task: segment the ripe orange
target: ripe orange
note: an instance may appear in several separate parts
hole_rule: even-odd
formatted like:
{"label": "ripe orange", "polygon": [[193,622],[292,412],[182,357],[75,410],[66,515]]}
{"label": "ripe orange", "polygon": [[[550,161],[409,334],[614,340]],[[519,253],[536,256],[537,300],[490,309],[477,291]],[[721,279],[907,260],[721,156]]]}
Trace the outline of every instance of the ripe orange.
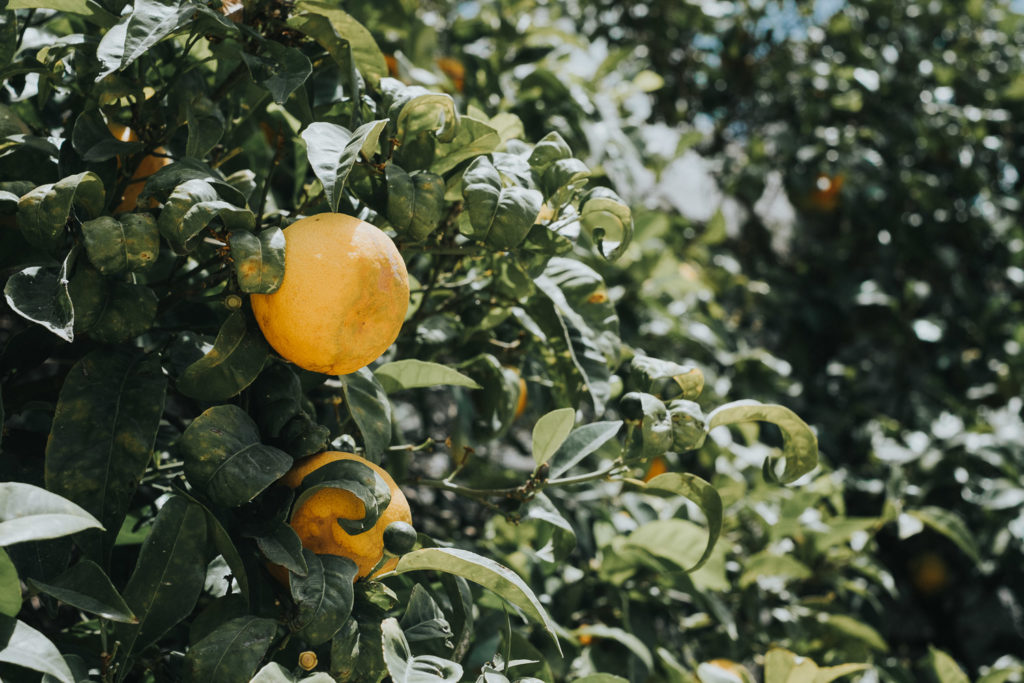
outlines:
{"label": "ripe orange", "polygon": [[[136,208],[138,199],[148,177],[173,161],[169,157],[149,155],[143,159],[132,175],[131,179],[124,192],[118,205],[115,209],[115,213],[119,213],[132,211]],[[131,128],[115,122],[109,122],[108,128],[115,138],[123,142],[134,142],[139,140],[138,136]],[[165,154],[164,148],[159,147],[154,151],[160,154]],[[117,165],[120,166],[120,158]]]}
{"label": "ripe orange", "polygon": [[647,471],[643,479],[644,482],[648,482],[660,475],[668,471],[668,465],[666,459],[662,456],[658,456],[651,461]]}
{"label": "ripe orange", "polygon": [[326,374],[348,374],[365,366],[380,356],[397,338],[409,304],[409,284],[405,263],[391,239],[375,226],[348,215],[326,212],[302,219],[283,230],[286,242],[285,273],[280,289],[271,294],[252,294],[251,301],[256,319],[268,342],[281,356],[305,369]]}
{"label": "ripe orange", "polygon": [[[292,512],[291,525],[300,538],[304,547],[318,554],[331,554],[351,558],[358,567],[356,578],[367,576],[382,558],[384,550],[383,532],[392,522],[400,521],[411,525],[412,521],[408,502],[401,490],[387,472],[377,465],[355,454],[333,451],[327,451],[301,460],[281,479],[282,483],[295,490],[308,474],[329,463],[341,460],[353,460],[368,466],[383,478],[391,491],[391,501],[372,528],[360,534],[350,535],[338,523],[338,519],[361,519],[366,513],[361,501],[348,490],[327,488],[317,491]],[[390,558],[375,575],[389,571],[397,565],[398,558]]]}

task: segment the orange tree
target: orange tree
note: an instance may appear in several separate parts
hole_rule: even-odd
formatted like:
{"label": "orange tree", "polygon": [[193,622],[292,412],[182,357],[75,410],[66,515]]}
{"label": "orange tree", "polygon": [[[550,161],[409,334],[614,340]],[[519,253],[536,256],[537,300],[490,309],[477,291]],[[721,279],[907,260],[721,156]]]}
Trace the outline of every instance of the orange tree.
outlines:
{"label": "orange tree", "polygon": [[[12,0],[3,12],[0,107],[0,267],[4,272],[0,365],[0,676],[8,680],[111,681],[403,681],[606,680],[738,681],[762,667],[767,681],[829,680],[863,671],[885,644],[871,627],[844,613],[847,601],[866,594],[852,572],[885,582],[859,538],[879,520],[846,518],[840,477],[817,466],[817,438],[802,420],[780,404],[727,400],[721,380],[704,392],[706,369],[620,325],[622,288],[607,285],[624,253],[629,274],[659,264],[632,242],[636,227],[650,240],[672,219],[635,213],[608,185],[633,165],[586,165],[568,145],[609,140],[613,158],[626,125],[544,68],[543,30],[521,40],[514,9],[465,18],[447,8],[368,2],[343,9],[319,0],[230,3]],[[357,249],[328,242],[317,256],[289,249],[288,228],[306,216],[358,218],[384,231],[404,263],[409,283],[384,302]],[[337,376],[313,372],[292,350],[336,345],[363,349],[381,344],[382,356]],[[346,326],[324,339],[325,321],[361,305],[360,321],[386,309],[406,310],[398,336]],[[297,277],[309,291],[275,300],[291,343],[279,343],[253,312]],[[432,53],[445,24],[466,54]],[[764,609],[792,613],[783,628],[762,629]],[[816,587],[793,596],[789,587],[812,576]],[[650,72],[616,96],[644,92]],[[931,671],[956,667],[936,650]],[[303,461],[330,450],[360,456]],[[670,471],[645,477],[657,457]],[[666,285],[682,299],[695,288]],[[596,75],[614,74],[613,58]]]}

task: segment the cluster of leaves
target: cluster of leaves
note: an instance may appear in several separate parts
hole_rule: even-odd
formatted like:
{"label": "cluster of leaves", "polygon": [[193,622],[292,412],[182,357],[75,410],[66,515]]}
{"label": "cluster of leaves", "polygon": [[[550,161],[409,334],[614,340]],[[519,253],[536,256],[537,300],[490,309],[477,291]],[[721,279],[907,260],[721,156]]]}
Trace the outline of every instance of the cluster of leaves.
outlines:
{"label": "cluster of leaves", "polygon": [[[574,612],[592,569],[598,593],[643,590],[662,616],[648,624],[679,640],[682,613],[658,597],[658,581],[718,609],[689,576],[723,577],[720,537],[725,509],[719,489],[693,471],[637,480],[653,460],[700,448],[714,427],[774,422],[780,440],[757,464],[768,487],[794,482],[817,467],[817,440],[806,424],[785,407],[748,401],[707,406],[700,371],[625,344],[600,266],[624,253],[633,238],[633,212],[608,186],[586,187],[592,173],[557,132],[528,136],[522,119],[485,101],[456,101],[453,93],[393,77],[375,36],[388,34],[387,22],[368,11],[363,22],[329,3],[307,0],[214,7],[185,0],[121,2],[12,0],[3,14],[0,264],[5,278],[0,359],[3,495],[0,511],[0,670],[5,680],[32,680],[31,669],[63,683],[96,680],[290,681],[316,670],[304,680],[397,681],[495,679],[616,674],[692,679],[699,660],[659,651],[657,661],[618,610],[582,629]],[[336,379],[299,371],[273,355],[252,319],[245,295],[275,291],[286,267],[282,229],[301,215],[325,211],[355,214],[391,231],[409,266],[414,299],[396,346],[376,365]],[[350,559],[306,551],[287,521],[293,505],[323,486],[346,488],[364,504],[363,520],[338,520],[352,534],[372,527],[391,496],[382,479],[363,464],[335,463],[292,490],[276,484],[297,459],[329,448],[359,452],[404,477],[421,535],[385,581],[358,580]],[[621,642],[632,654],[600,663],[563,658],[563,646],[584,647],[583,635]],[[800,658],[777,650],[768,674],[786,681]],[[616,501],[631,523],[616,529],[607,501]],[[267,564],[287,569],[286,586],[272,578]],[[531,408],[519,417],[523,380]],[[510,609],[531,620],[512,627]],[[118,123],[135,136],[114,136]]]}

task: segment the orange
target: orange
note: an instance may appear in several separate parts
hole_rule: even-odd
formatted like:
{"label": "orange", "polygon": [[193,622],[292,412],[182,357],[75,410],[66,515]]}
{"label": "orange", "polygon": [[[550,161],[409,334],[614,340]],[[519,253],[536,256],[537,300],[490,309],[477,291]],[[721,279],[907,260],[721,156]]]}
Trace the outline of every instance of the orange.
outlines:
{"label": "orange", "polygon": [[[342,460],[352,460],[368,466],[383,478],[391,491],[391,501],[372,528],[360,534],[350,535],[338,523],[338,518],[354,520],[365,516],[365,509],[361,501],[348,490],[328,488],[320,489],[292,511],[291,525],[300,538],[304,547],[318,554],[331,554],[351,558],[358,567],[356,578],[366,577],[383,557],[383,534],[388,525],[397,521],[412,524],[411,514],[408,502],[401,490],[385,470],[360,456],[346,452],[327,451],[300,460],[280,481],[294,490],[308,474],[329,463]],[[390,558],[375,575],[389,571],[397,565],[398,558]]]}
{"label": "orange", "polygon": [[666,459],[662,456],[656,456],[651,462],[643,479],[644,482],[648,482],[660,475],[668,471],[668,467]]}
{"label": "orange", "polygon": [[528,401],[528,394],[526,380],[520,376],[519,379],[519,394],[514,415],[514,419],[518,419],[526,410]]}
{"label": "orange", "polygon": [[817,177],[815,184],[815,190],[808,195],[808,201],[811,207],[822,212],[832,212],[838,207],[840,196],[840,191],[844,184],[845,178],[843,174],[832,176],[822,174]]}
{"label": "orange", "polygon": [[352,373],[378,358],[397,339],[409,304],[408,275],[405,262],[390,238],[378,228],[354,217],[336,213],[324,213],[301,219],[284,230],[286,243],[285,274],[280,288],[272,294],[252,294],[251,299],[254,315],[268,342],[281,356],[307,370],[336,375]]}
{"label": "orange", "polygon": [[[169,157],[151,155],[144,158],[134,172],[114,212],[120,213],[133,211],[137,205],[138,198],[148,178],[162,168],[173,162]],[[114,137],[123,142],[134,142],[139,140],[138,136],[131,128],[115,122],[109,122],[108,128]],[[165,154],[164,147],[159,147],[154,151],[158,154]],[[120,157],[117,164],[120,168]]]}

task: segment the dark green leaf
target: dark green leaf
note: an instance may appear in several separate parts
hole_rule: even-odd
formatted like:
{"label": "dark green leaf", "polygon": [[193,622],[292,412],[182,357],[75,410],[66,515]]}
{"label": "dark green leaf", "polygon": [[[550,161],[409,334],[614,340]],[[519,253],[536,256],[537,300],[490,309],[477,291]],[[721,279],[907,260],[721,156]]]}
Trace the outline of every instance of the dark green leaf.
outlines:
{"label": "dark green leaf", "polygon": [[305,578],[294,574],[290,575],[291,594],[298,608],[298,614],[293,623],[295,630],[308,643],[315,646],[330,641],[348,619],[352,609],[354,597],[353,584],[358,567],[351,559],[332,555],[317,555],[307,550],[303,552],[309,570]]}
{"label": "dark green leaf", "polygon": [[216,219],[220,220],[228,231],[241,230],[251,230],[256,218],[250,210],[233,205],[220,199],[217,190],[207,180],[193,179],[178,185],[170,195],[158,219],[158,226],[161,233],[180,254],[190,250],[192,241],[196,236]]}
{"label": "dark green leaf", "polygon": [[388,67],[383,55],[372,35],[362,24],[338,7],[336,3],[320,0],[297,0],[288,20],[288,25],[313,38],[326,50],[330,53],[337,63],[344,68],[347,60],[346,48],[350,48],[352,61],[361,74],[373,85],[388,74]]}
{"label": "dark green leaf", "polygon": [[449,142],[438,142],[434,146],[435,150],[434,159],[429,168],[431,172],[442,175],[447,173],[466,160],[495,151],[501,143],[501,138],[498,132],[488,124],[469,116],[460,116],[455,132],[455,137]]}
{"label": "dark green leaf", "polygon": [[384,364],[372,372],[386,393],[393,393],[404,389],[430,387],[442,385],[461,386],[473,389],[482,388],[475,381],[454,369],[442,364],[412,359],[408,359]]}
{"label": "dark green leaf", "polygon": [[142,271],[154,265],[158,255],[160,243],[160,235],[153,217],[147,214],[137,213],[128,213],[119,220],[105,216],[83,223],[82,228],[86,251],[90,261],[104,275]]}
{"label": "dark green leaf", "polygon": [[277,632],[276,620],[252,616],[244,616],[227,621],[190,648],[185,659],[185,681],[201,682],[216,681],[220,683],[248,683],[272,643]]}
{"label": "dark green leaf", "polygon": [[434,570],[454,574],[474,582],[494,592],[507,601],[521,609],[525,614],[543,626],[554,640],[557,648],[561,651],[554,624],[529,586],[514,572],[494,561],[465,550],[450,548],[422,548],[402,556],[395,570],[396,574],[420,570]]}
{"label": "dark green leaf", "polygon": [[[626,443],[627,455],[631,462],[645,462],[666,452],[673,445],[672,423],[665,404],[653,395],[642,392],[629,392],[621,398],[620,408],[623,415],[639,421],[639,425],[630,424]],[[634,419],[633,415],[639,415]]]}
{"label": "dark green leaf", "polygon": [[716,489],[710,483],[691,473],[664,473],[653,478],[647,484],[647,488],[668,491],[685,497],[693,502],[700,508],[708,523],[708,540],[704,551],[695,565],[685,570],[694,571],[700,567],[709,559],[721,532],[723,513],[722,501]]}
{"label": "dark green leaf", "polygon": [[[15,617],[21,609],[22,597],[20,582],[15,566],[4,549],[0,546],[0,616]],[[4,522],[0,522],[1,527]],[[0,643],[4,642],[0,638]]]}
{"label": "dark green leaf", "polygon": [[932,529],[945,536],[952,541],[969,557],[976,563],[981,563],[981,556],[975,536],[963,520],[956,512],[935,506],[926,506],[912,510],[907,510],[907,514],[916,518]]}
{"label": "dark green leaf", "polygon": [[204,506],[203,508],[206,515],[208,537],[216,550],[224,559],[231,571],[234,580],[238,585],[241,598],[248,604],[250,589],[249,585],[248,574],[241,556],[232,539],[225,528],[212,512]]}
{"label": "dark green leaf", "polygon": [[209,409],[193,421],[177,442],[185,463],[185,474],[191,484],[220,506],[236,507],[249,501],[286,473],[293,463],[292,458],[278,449],[261,444],[257,426],[244,410],[234,405],[220,405]]}
{"label": "dark green leaf", "polygon": [[86,216],[96,216],[102,213],[105,200],[105,189],[98,175],[91,172],[84,172],[64,178],[56,183],[37,187],[19,198],[18,224],[27,241],[34,246],[48,250],[56,246],[68,220],[73,206],[80,208]]}
{"label": "dark green leaf", "polygon": [[421,584],[415,584],[412,589],[400,625],[408,641],[418,641],[450,638],[453,634],[443,612],[431,595]]}
{"label": "dark green leaf", "polygon": [[517,245],[523,240],[534,224],[540,211],[543,198],[539,191],[516,186],[504,187],[500,176],[493,164],[487,157],[482,156],[472,163],[465,173],[463,179],[463,196],[473,232],[468,235],[497,249],[508,249]]}
{"label": "dark green leaf", "polygon": [[258,55],[242,51],[241,55],[254,80],[268,90],[277,104],[284,104],[291,93],[303,85],[312,73],[312,65],[307,57],[298,49],[267,40],[261,42],[262,52]]}
{"label": "dark green leaf", "polygon": [[148,179],[139,197],[140,201],[152,197],[165,201],[177,187],[191,180],[203,181],[215,190],[214,195],[236,206],[246,206],[246,195],[227,181],[220,172],[212,168],[205,162],[195,159],[179,159],[168,165],[161,168]]}
{"label": "dark green leaf", "polygon": [[178,495],[169,499],[159,511],[152,531],[142,546],[135,569],[123,593],[125,600],[140,620],[137,626],[118,625],[114,632],[122,642],[127,655],[140,650],[154,641],[191,613],[205,583],[207,547],[206,521],[203,509]]}
{"label": "dark green leaf", "polygon": [[100,566],[89,560],[82,559],[49,584],[29,578],[28,583],[35,590],[49,595],[71,606],[116,622],[137,623],[137,619]]}
{"label": "dark green leaf", "polygon": [[[97,298],[90,299],[90,304],[97,307],[87,312],[76,308],[76,320],[79,315],[90,320],[88,325],[78,328],[97,341],[112,343],[130,340],[148,330],[155,319],[158,307],[158,299],[154,291],[147,286],[106,279],[101,277],[93,279],[94,290],[91,294]],[[80,301],[76,294],[75,300],[76,304]]]}
{"label": "dark green leaf", "polygon": [[280,522],[273,525],[269,533],[259,536],[255,539],[260,550],[270,562],[284,567],[294,574],[301,576],[306,576],[308,572],[308,567],[303,553],[302,542],[292,527],[284,523]]}
{"label": "dark green leaf", "polygon": [[344,187],[353,168],[361,155],[365,156],[364,147],[375,144],[381,132],[387,123],[387,119],[368,122],[352,132],[339,125],[326,122],[314,122],[302,131],[301,135],[306,144],[308,160],[314,172],[323,185],[328,203],[332,211],[337,211]]}
{"label": "dark green leaf", "polygon": [[104,547],[109,548],[120,526],[151,455],[165,401],[166,379],[161,370],[159,359],[129,348],[103,348],[89,353],[71,368],[61,390],[46,450],[46,488],[77,503],[99,519],[108,531]]}
{"label": "dark green leaf", "polygon": [[188,137],[186,147],[186,157],[201,159],[213,149],[223,136],[225,127],[224,117],[217,105],[204,95],[188,101],[187,108]]}
{"label": "dark green leaf", "polygon": [[276,292],[284,278],[285,261],[285,239],[281,228],[271,228],[261,232],[259,236],[249,232],[233,232],[229,239],[232,260],[239,287],[243,292],[252,293],[268,294]]}
{"label": "dark green leaf", "polygon": [[400,238],[405,238],[415,241],[422,241],[437,228],[444,215],[446,207],[445,197],[445,186],[443,178],[427,171],[417,171],[411,174],[392,163],[385,168],[388,191],[387,218],[395,228]]}
{"label": "dark green leaf", "polygon": [[345,401],[352,417],[362,434],[367,458],[374,461],[378,460],[391,441],[391,405],[383,388],[369,368],[362,368],[358,371],[340,377]]}
{"label": "dark green leaf", "polygon": [[[763,421],[775,423],[782,432],[784,442],[782,455],[785,459],[784,471],[777,479],[782,483],[791,483],[814,469],[818,462],[818,448],[816,435],[803,420],[789,409],[782,406],[762,404],[755,401],[743,400],[724,405],[712,411],[707,417],[707,431],[718,426],[753,421]],[[766,474],[774,475],[775,458],[770,456],[766,461],[764,469]]]}
{"label": "dark green leaf", "polygon": [[68,283],[64,268],[31,266],[13,274],[8,280],[4,289],[5,298],[11,309],[23,317],[42,326],[62,339],[71,343],[74,338],[74,318],[72,301],[68,289]]}
{"label": "dark green leaf", "polygon": [[673,449],[679,452],[683,452],[700,448],[706,439],[707,433],[705,418],[699,404],[685,399],[676,399],[667,404],[668,412],[672,423]]}
{"label": "dark green leaf", "polygon": [[0,482],[0,546],[7,546],[22,542],[56,538],[92,528],[102,528],[100,522],[85,510],[62,496],[29,484],[17,482]]}
{"label": "dark green leaf", "polygon": [[654,660],[649,648],[635,635],[620,628],[597,624],[580,626],[579,633],[612,640],[624,646],[634,655],[640,659],[649,670],[654,668]]}
{"label": "dark green leaf", "polygon": [[87,161],[103,161],[120,155],[127,156],[141,151],[144,147],[142,143],[137,141],[127,142],[119,139],[113,135],[99,110],[94,109],[84,112],[77,117],[72,134],[72,143],[75,150]]}
{"label": "dark green leaf", "polygon": [[523,519],[528,520],[535,520],[544,524],[544,531],[540,535],[540,541],[545,545],[536,552],[539,557],[550,562],[560,562],[566,559],[575,547],[577,542],[575,531],[572,526],[545,495],[541,492],[530,501]]}
{"label": "dark green leaf", "polygon": [[187,396],[211,402],[222,401],[236,395],[254,381],[260,373],[270,355],[265,339],[250,317],[239,310],[228,317],[220,329],[212,349],[201,358],[185,369],[177,383],[178,389]]}
{"label": "dark green leaf", "polygon": [[24,667],[53,676],[61,683],[76,683],[72,674],[56,646],[44,635],[21,621],[16,621],[11,635],[4,648],[0,648],[0,661]]}

